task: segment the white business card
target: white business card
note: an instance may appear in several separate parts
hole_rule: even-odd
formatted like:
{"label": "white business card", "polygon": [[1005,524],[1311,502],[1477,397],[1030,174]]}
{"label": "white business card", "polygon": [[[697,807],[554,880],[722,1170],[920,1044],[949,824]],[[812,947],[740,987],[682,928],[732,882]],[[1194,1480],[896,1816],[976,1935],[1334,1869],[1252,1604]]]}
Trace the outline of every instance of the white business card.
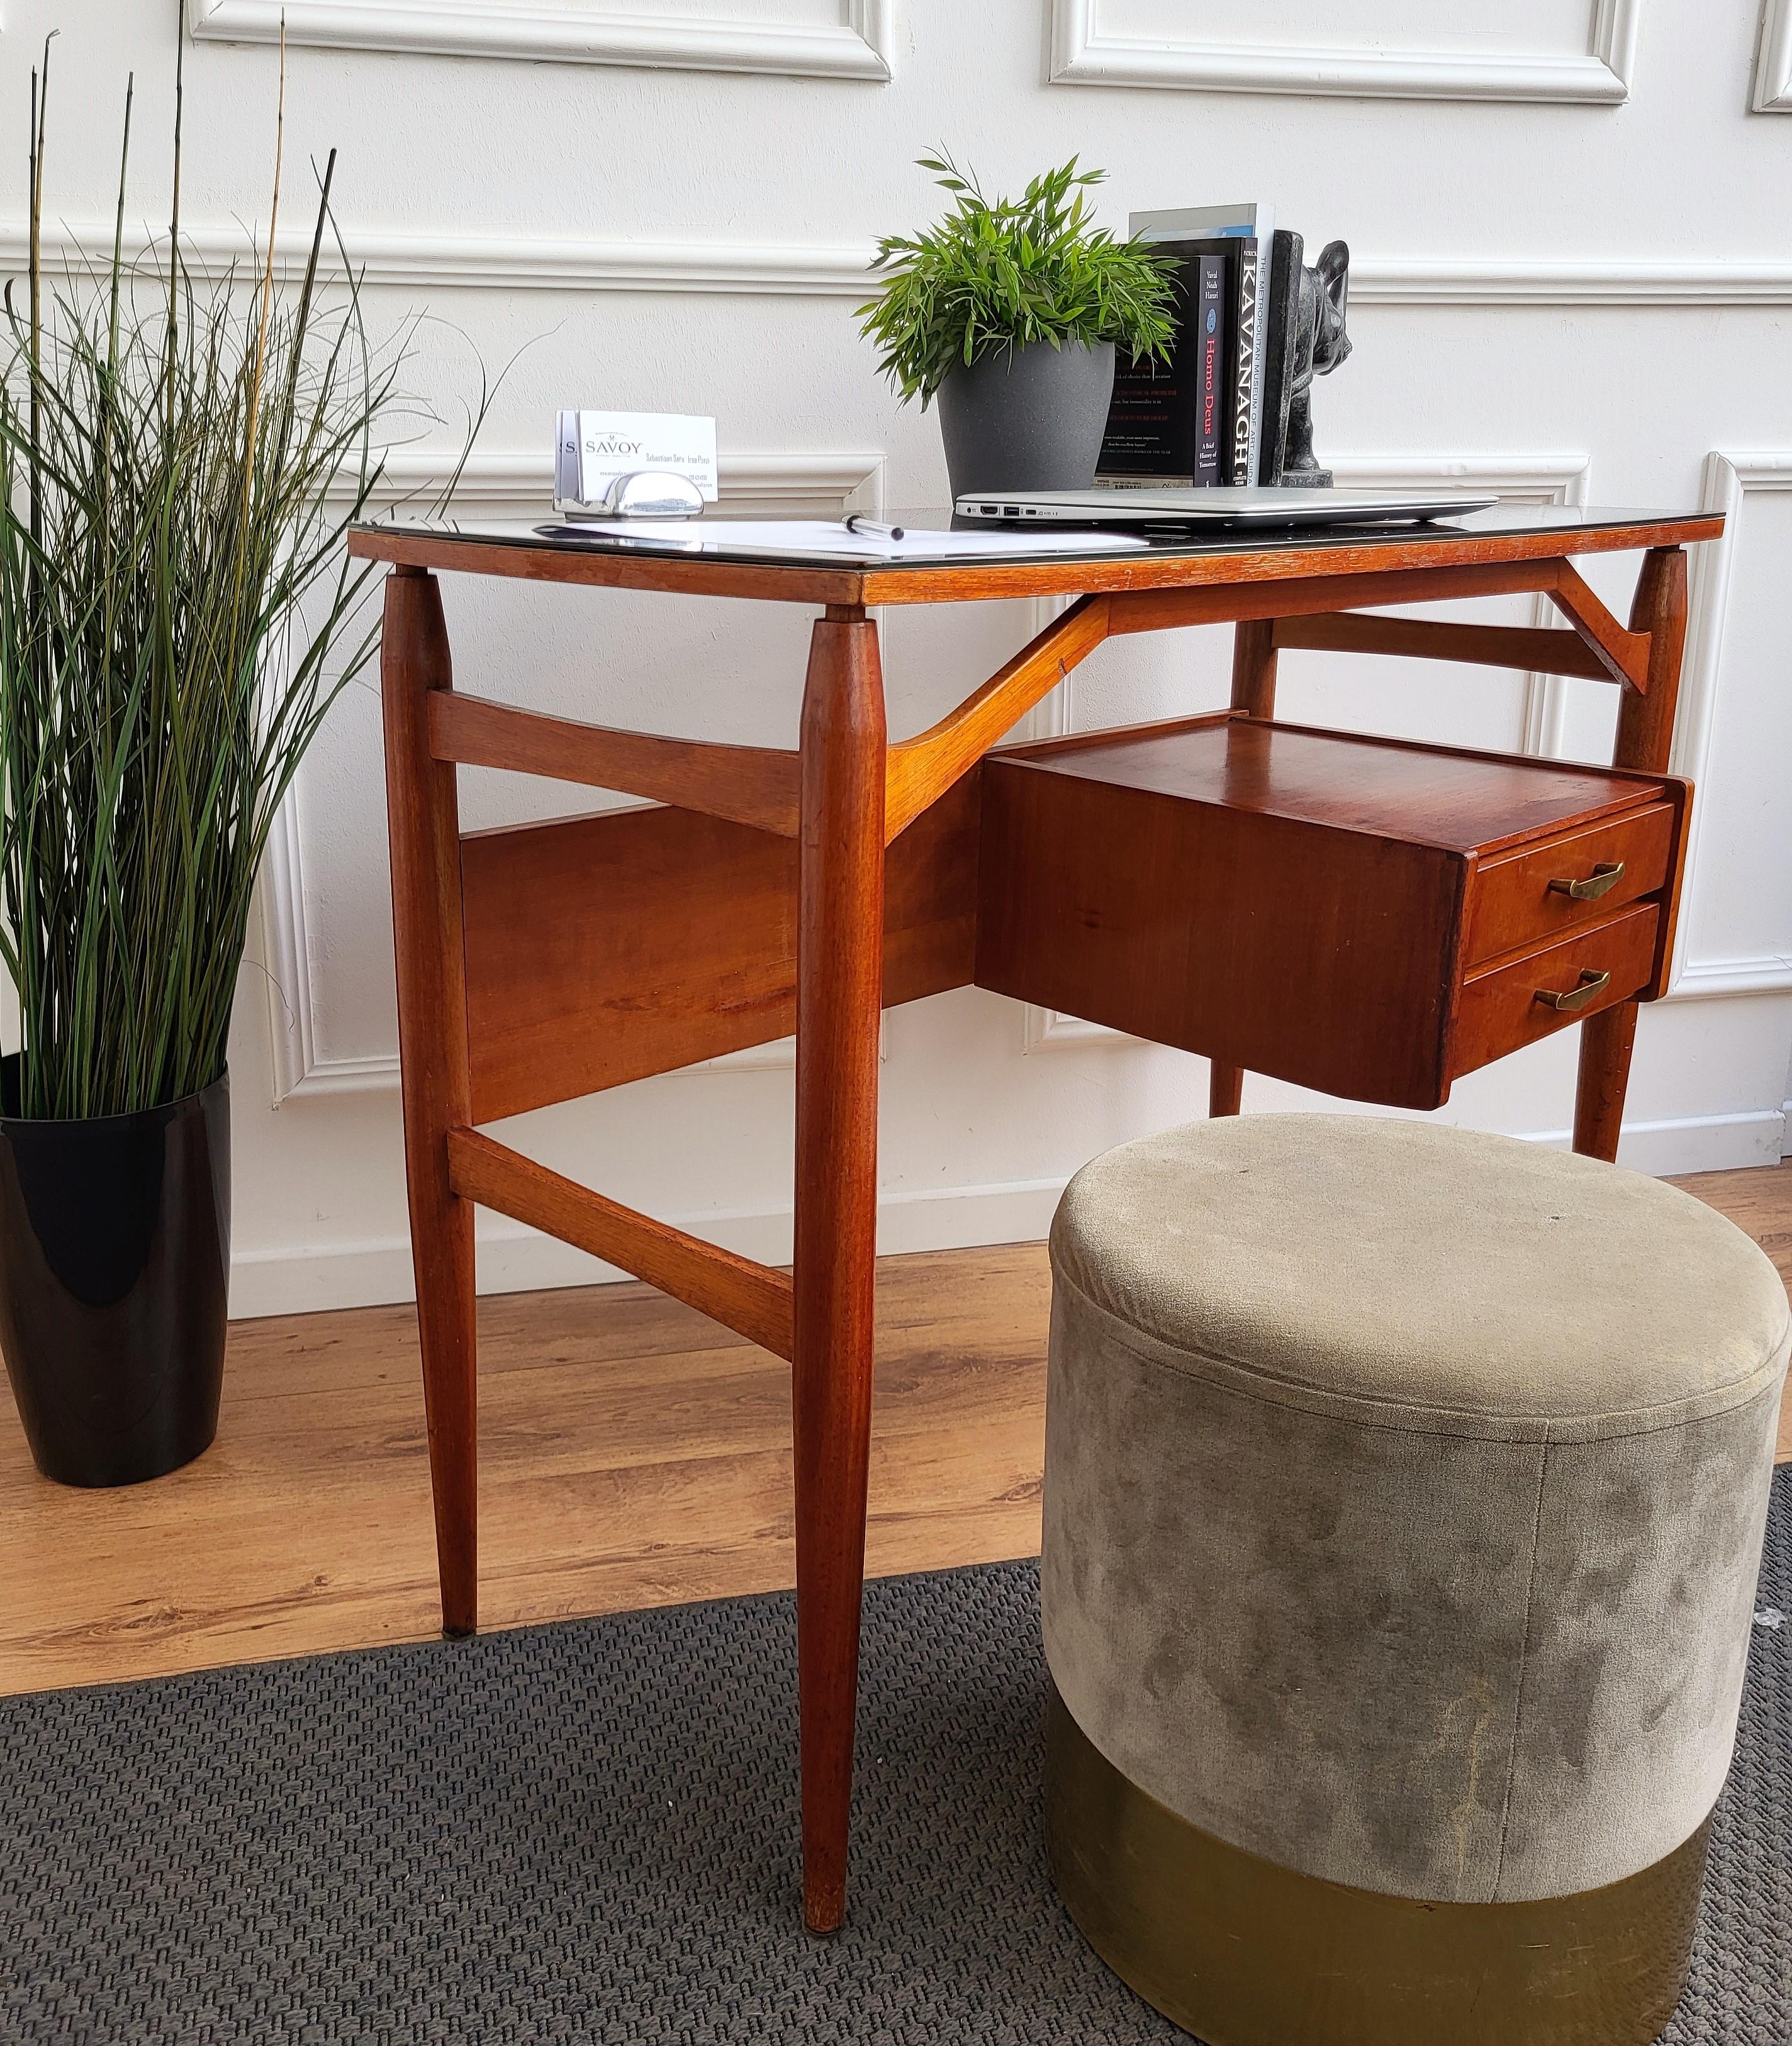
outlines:
{"label": "white business card", "polygon": [[716,427],[713,417],[591,410],[560,412],[557,436],[556,500],[589,505],[601,504],[617,477],[643,470],[683,476],[697,486],[705,503],[714,503],[718,496]]}

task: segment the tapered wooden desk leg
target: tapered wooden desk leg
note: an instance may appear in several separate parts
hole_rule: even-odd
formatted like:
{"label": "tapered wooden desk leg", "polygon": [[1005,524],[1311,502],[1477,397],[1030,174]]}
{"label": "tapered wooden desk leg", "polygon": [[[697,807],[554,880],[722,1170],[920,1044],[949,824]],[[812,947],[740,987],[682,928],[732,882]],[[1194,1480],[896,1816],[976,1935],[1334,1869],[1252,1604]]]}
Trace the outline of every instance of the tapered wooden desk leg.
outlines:
{"label": "tapered wooden desk leg", "polygon": [[[1233,708],[1254,717],[1269,718],[1274,716],[1277,676],[1273,620],[1244,620],[1234,627],[1234,650],[1230,703]],[[1235,1115],[1241,1113],[1244,1069],[1215,1060],[1210,1067],[1209,1115],[1215,1118]]]}
{"label": "tapered wooden desk leg", "polygon": [[[1647,773],[1665,773],[1669,767],[1686,624],[1688,569],[1682,549],[1653,549],[1644,558],[1630,613],[1630,630],[1651,635],[1647,692],[1625,686],[1621,693],[1613,765]],[[1612,1162],[1616,1158],[1639,1010],[1633,1001],[1602,1012],[1582,1026],[1574,1129],[1574,1150]]]}
{"label": "tapered wooden desk leg", "polygon": [[1230,703],[1233,708],[1254,717],[1268,719],[1274,716],[1277,679],[1277,654],[1274,644],[1274,620],[1242,620],[1234,627],[1234,649]]}
{"label": "tapered wooden desk leg", "polygon": [[1626,1001],[1587,1020],[1582,1030],[1573,1148],[1581,1154],[1615,1162],[1618,1148],[1628,1073],[1639,1014],[1638,1003]]}
{"label": "tapered wooden desk leg", "polygon": [[450,1187],[446,1131],[471,1121],[455,769],[430,756],[427,706],[431,691],[451,686],[450,652],[438,586],[432,575],[398,567],[386,580],[381,671],[407,1174],[444,1632],[469,1635],[477,1627],[476,1315],[473,1207]]}
{"label": "tapered wooden desk leg", "polygon": [[832,612],[815,627],[802,715],[799,918],[798,955],[794,1417],[805,1917],[812,1931],[832,1932],[844,1920],[863,1581],[874,1338],[878,1062],[882,952],[886,731],[876,628],[860,614]]}

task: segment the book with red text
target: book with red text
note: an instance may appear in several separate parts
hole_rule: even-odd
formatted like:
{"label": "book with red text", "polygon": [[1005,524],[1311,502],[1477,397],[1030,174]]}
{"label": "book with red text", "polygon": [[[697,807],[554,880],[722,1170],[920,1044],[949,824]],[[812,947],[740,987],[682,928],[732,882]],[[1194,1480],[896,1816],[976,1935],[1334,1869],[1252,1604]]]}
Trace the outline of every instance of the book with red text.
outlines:
{"label": "book with red text", "polygon": [[1207,244],[1166,245],[1161,253],[1176,258],[1175,336],[1169,361],[1119,359],[1098,472],[1104,481],[1215,485],[1230,481],[1234,423],[1231,371],[1235,318],[1234,305],[1239,250],[1236,242],[1216,241]]}

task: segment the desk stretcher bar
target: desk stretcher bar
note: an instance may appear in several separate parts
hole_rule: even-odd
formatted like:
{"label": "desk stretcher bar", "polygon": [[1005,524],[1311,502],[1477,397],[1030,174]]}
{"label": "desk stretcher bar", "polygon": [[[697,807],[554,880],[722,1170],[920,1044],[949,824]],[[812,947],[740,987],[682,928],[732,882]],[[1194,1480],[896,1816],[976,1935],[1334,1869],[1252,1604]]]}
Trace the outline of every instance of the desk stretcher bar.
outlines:
{"label": "desk stretcher bar", "polygon": [[789,1275],[753,1262],[621,1206],[563,1177],[475,1129],[451,1129],[448,1139],[450,1179],[456,1193],[576,1245],[673,1295],[788,1361],[794,1356],[793,1290]]}
{"label": "desk stretcher bar", "polygon": [[[925,733],[888,748],[886,836],[892,840],[1110,635],[1200,623],[1273,620],[1274,647],[1398,654],[1647,686],[1647,637],[1622,628],[1568,562],[1554,560],[1292,580],[1260,589],[1224,588],[1084,596],[946,717]],[[432,693],[427,712],[431,755],[439,761],[505,770],[603,788],[794,837],[798,830],[799,755],[790,752],[687,740],[583,724],[444,689]],[[1352,616],[1358,607],[1518,593],[1547,593],[1574,623],[1571,631]]]}

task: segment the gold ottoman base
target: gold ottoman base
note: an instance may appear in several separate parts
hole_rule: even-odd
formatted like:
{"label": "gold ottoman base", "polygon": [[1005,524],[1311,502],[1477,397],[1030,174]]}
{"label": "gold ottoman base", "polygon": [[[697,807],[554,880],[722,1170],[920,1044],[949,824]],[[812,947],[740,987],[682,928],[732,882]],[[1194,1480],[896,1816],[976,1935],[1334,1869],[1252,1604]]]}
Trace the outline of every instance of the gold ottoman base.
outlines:
{"label": "gold ottoman base", "polygon": [[1210,2046],[1648,2046],[1665,2027],[1686,1982],[1709,1821],[1671,1855],[1635,1876],[1601,1889],[1558,1899],[1497,1904],[1428,1903],[1356,1889],[1290,1871],[1224,1842],[1185,1820],[1131,1783],[1088,1740],[1053,1689],[1049,1708],[1045,1777],[1046,1838],[1055,1883],[1073,1919],[1099,1955],[1150,2004]]}

